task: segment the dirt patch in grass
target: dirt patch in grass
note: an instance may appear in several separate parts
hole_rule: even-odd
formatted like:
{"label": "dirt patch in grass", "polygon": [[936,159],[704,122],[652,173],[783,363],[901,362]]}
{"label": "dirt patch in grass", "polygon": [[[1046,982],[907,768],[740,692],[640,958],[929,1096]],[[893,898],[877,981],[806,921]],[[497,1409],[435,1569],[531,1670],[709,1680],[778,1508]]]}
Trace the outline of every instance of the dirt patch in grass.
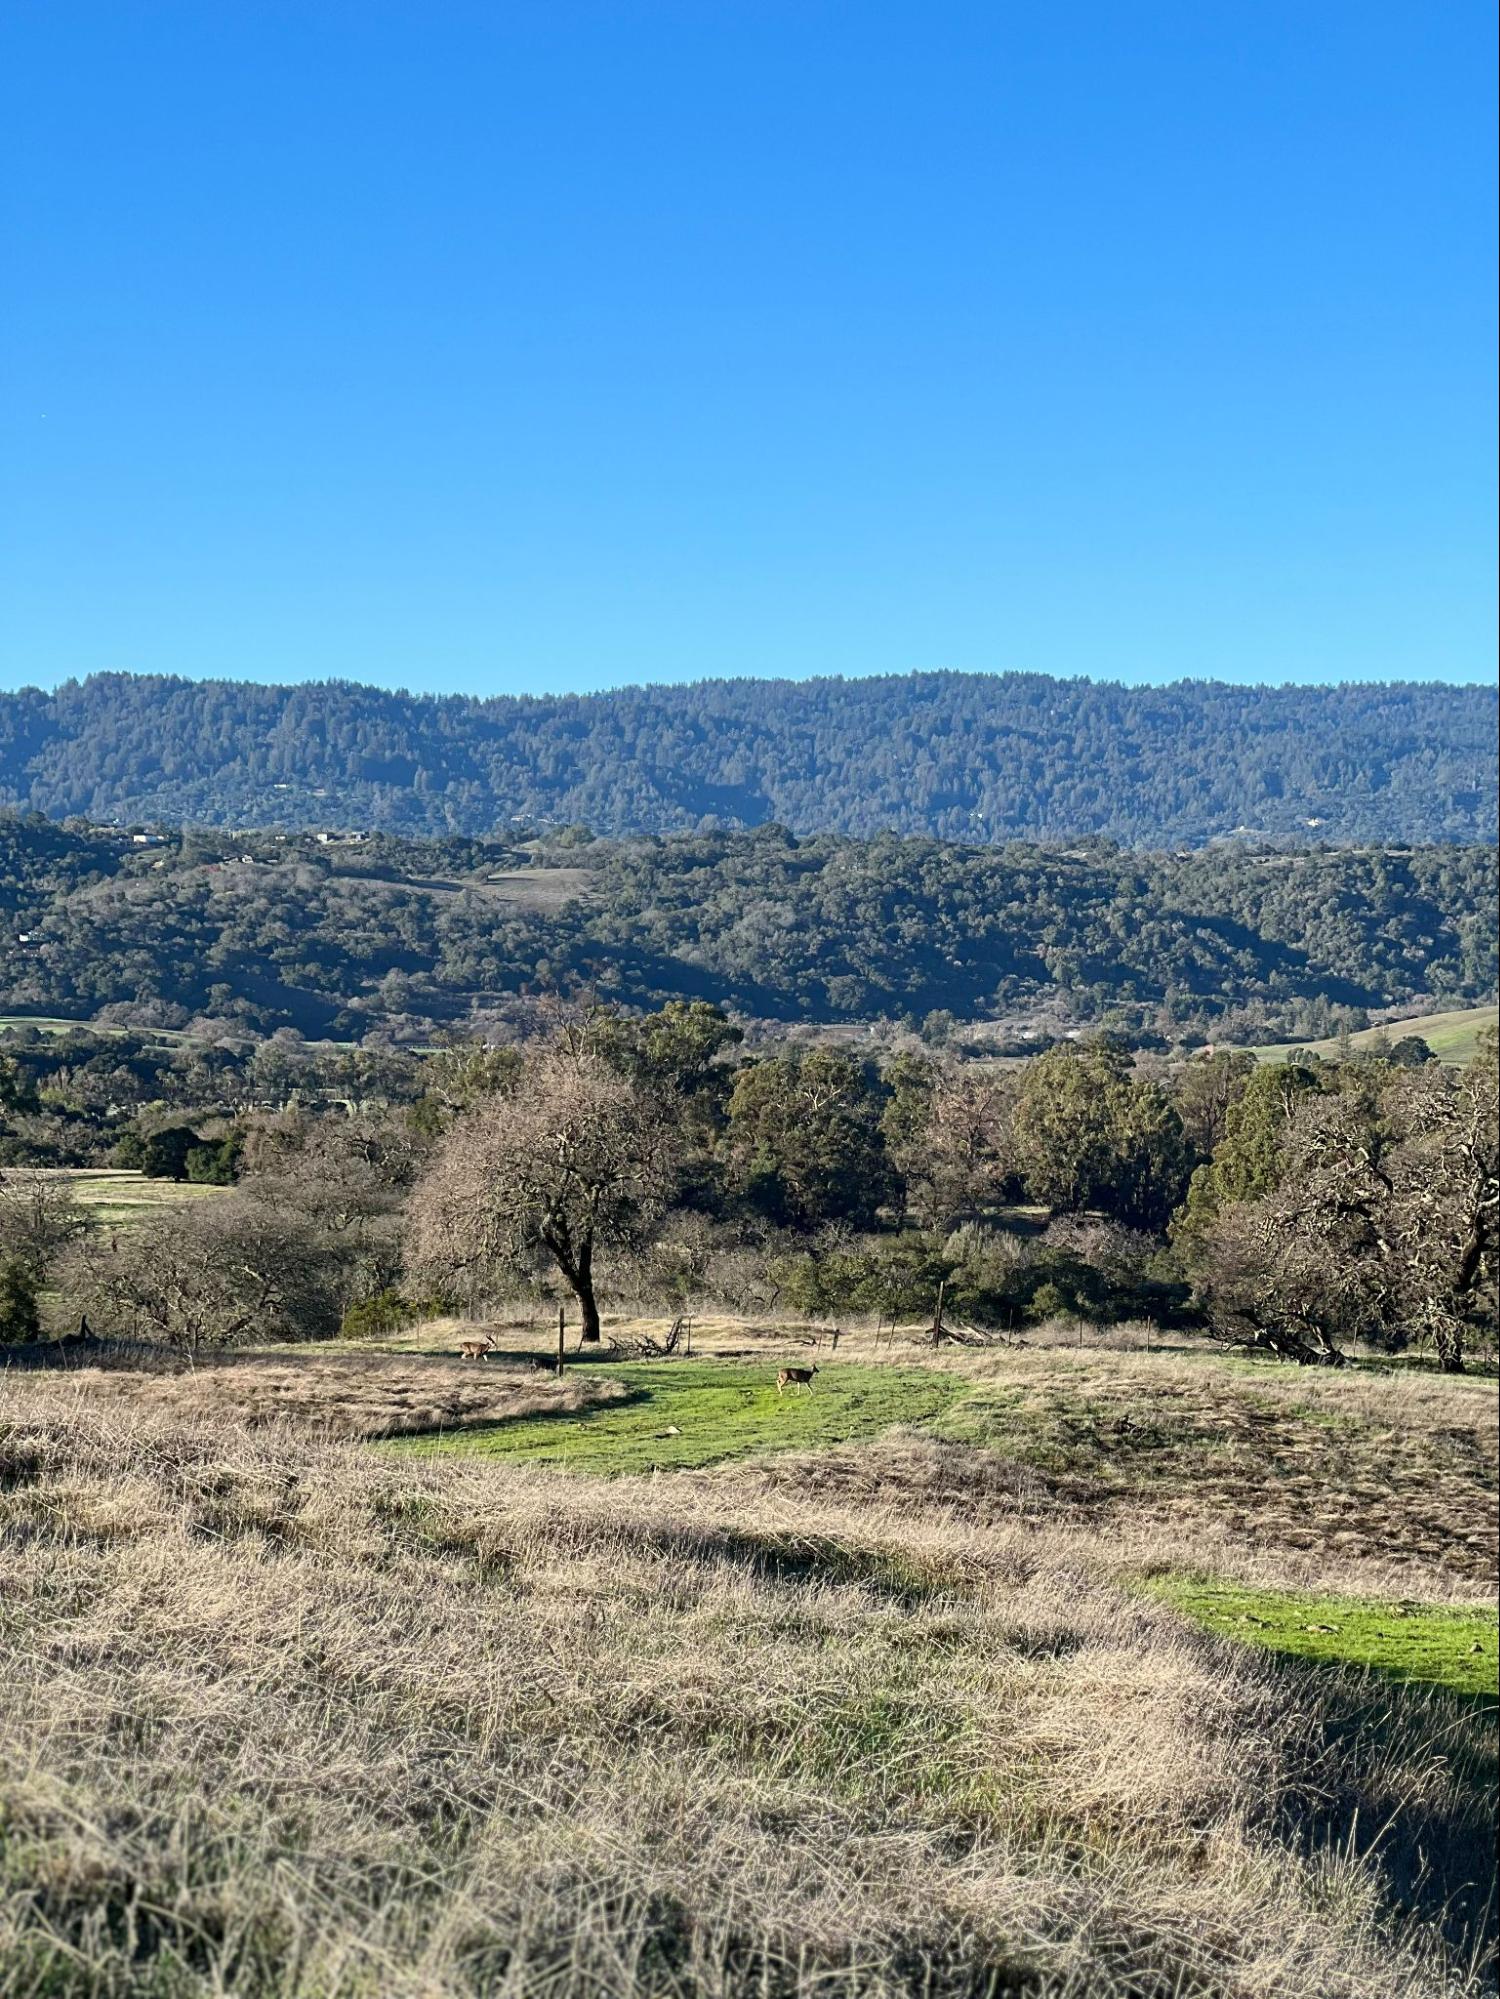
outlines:
{"label": "dirt patch in grass", "polygon": [[1223,1532],[1260,1544],[1326,1555],[1410,1562],[1447,1575],[1455,1584],[1490,1585],[1497,1573],[1493,1494],[1496,1472],[1494,1397],[1482,1383],[1443,1385],[1387,1378],[1348,1381],[1249,1375],[1226,1364],[1184,1367],[1136,1356],[1106,1356],[1059,1369],[1044,1359],[975,1385],[935,1425],[938,1436],[998,1453],[1034,1470],[1054,1501],[1100,1522],[1126,1511],[1168,1529],[1211,1515]]}

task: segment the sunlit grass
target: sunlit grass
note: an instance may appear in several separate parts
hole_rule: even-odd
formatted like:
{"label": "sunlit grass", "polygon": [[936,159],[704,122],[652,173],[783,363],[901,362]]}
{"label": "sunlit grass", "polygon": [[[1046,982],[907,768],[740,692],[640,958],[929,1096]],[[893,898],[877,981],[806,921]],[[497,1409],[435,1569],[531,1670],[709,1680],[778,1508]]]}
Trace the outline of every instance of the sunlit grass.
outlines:
{"label": "sunlit grass", "polygon": [[[562,1415],[515,1419],[406,1441],[391,1448],[462,1453],[550,1464],[597,1475],[692,1467],[764,1452],[813,1448],[873,1437],[896,1425],[922,1425],[937,1417],[964,1389],[963,1381],[931,1370],[836,1364],[820,1369],[811,1389],[776,1390],[776,1360],[755,1366],[711,1361],[607,1364],[610,1377],[626,1385],[626,1400]],[[605,1364],[585,1363],[591,1372]]]}
{"label": "sunlit grass", "polygon": [[1150,1590],[1212,1631],[1285,1655],[1370,1669],[1391,1678],[1428,1684],[1471,1695],[1500,1694],[1500,1673],[1497,1669],[1497,1612],[1489,1608],[1435,1606],[1302,1592],[1251,1589],[1187,1578],[1154,1578]]}
{"label": "sunlit grass", "polygon": [[[1358,1052],[1382,1034],[1393,1044],[1408,1035],[1423,1038],[1439,1060],[1452,1066],[1463,1066],[1477,1053],[1478,1037],[1485,1028],[1494,1028],[1500,1020],[1494,1005],[1415,1016],[1351,1034],[1350,1046]],[[1316,1041],[1257,1046],[1248,1051],[1264,1062],[1282,1062],[1294,1048],[1304,1048],[1323,1057],[1336,1057],[1341,1045],[1336,1036]]]}
{"label": "sunlit grass", "polygon": [[101,1169],[45,1168],[36,1170],[46,1177],[68,1183],[78,1206],[100,1225],[120,1226],[138,1222],[169,1208],[196,1201],[221,1197],[227,1190],[219,1186],[149,1177],[132,1169]]}

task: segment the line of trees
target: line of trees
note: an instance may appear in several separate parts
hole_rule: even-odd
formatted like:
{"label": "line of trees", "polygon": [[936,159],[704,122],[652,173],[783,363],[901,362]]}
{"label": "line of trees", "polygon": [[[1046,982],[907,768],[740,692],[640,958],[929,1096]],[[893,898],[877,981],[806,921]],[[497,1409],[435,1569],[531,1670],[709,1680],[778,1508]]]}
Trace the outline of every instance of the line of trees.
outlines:
{"label": "line of trees", "polygon": [[291,688],[116,675],[0,696],[0,801],[45,810],[247,827],[352,826],[410,833],[484,833],[517,820],[556,824],[586,818],[609,835],[781,822],[803,832],[875,833],[887,829],[972,841],[1104,834],[1133,845],[1198,844],[1245,829],[1299,837],[1311,823],[1339,841],[1491,840],[1496,812],[1494,688],[1435,686],[1248,687],[1198,681],[1151,689],[1033,675],[933,673],[850,680],[728,681],[527,699],[412,696],[333,681]]}
{"label": "line of trees", "polygon": [[940,1282],[969,1317],[1001,1325],[1061,1314],[1197,1321],[1224,1340],[1306,1361],[1337,1361],[1350,1345],[1430,1345],[1443,1367],[1458,1370],[1493,1322],[1497,1234],[1496,1049],[1492,1035],[1464,1073],[1446,1071],[1413,1038],[1354,1059],[1265,1067],[1226,1051],[1174,1066],[1135,1056],[1107,1036],[1059,1047],[1019,1067],[985,1066],[911,1048],[883,1064],[826,1045],[747,1053],[739,1027],[706,1002],[675,1002],[644,1017],[601,1011],[571,1019],[525,1047],[456,1046],[425,1060],[421,1093],[377,1109],[334,1105],[166,1127],[139,1148],[169,1173],[207,1155],[233,1187],[99,1239],[59,1178],[15,1169],[0,1176],[0,1327],[8,1338],[34,1337],[44,1293],[101,1329],[186,1347],[392,1325],[435,1300],[551,1285],[572,1299],[585,1341],[601,1337],[601,1297],[715,1301],[745,1310],[924,1312]]}

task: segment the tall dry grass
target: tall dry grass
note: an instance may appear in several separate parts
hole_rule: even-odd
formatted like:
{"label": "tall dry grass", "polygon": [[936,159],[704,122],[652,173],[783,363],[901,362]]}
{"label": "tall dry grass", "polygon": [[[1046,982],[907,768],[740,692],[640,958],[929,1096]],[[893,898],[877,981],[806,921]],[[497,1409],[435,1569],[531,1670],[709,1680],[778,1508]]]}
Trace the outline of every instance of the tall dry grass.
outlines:
{"label": "tall dry grass", "polygon": [[[980,1524],[864,1491],[779,1490],[748,1473],[599,1485],[497,1463],[394,1461],[284,1425],[257,1428],[44,1376],[0,1380],[0,1482],[4,1869],[0,1953],[6,1995],[239,1995],[239,1999],[574,1995],[1080,1995],[1244,1999],[1439,1999],[1472,1984],[1461,1913],[1442,1914],[1482,1825],[1469,1770],[1477,1725],[1454,1702],[1407,1696],[1399,1723],[1188,1630],[1168,1611],[1114,1586],[1077,1526],[1015,1514]],[[1419,1841],[1437,1872],[1420,1882],[1408,1864]]]}
{"label": "tall dry grass", "polygon": [[115,1402],[172,1415],[183,1424],[240,1422],[253,1426],[289,1424],[329,1439],[364,1440],[440,1431],[480,1423],[551,1414],[569,1414],[623,1397],[626,1384],[598,1373],[567,1373],[561,1379],[528,1363],[508,1364],[496,1356],[468,1362],[447,1354],[411,1355],[308,1348],[273,1352],[218,1352],[190,1366],[173,1356],[167,1364],[140,1365],[139,1349],[108,1367],[71,1366],[65,1376],[81,1408]]}

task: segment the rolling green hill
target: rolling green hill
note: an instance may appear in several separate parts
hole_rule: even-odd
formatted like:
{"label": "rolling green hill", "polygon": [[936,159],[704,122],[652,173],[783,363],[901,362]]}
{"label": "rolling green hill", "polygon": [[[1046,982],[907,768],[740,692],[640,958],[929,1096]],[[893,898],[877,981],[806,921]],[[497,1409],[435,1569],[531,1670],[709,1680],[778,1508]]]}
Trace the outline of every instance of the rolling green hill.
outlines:
{"label": "rolling green hill", "polygon": [[[1474,1056],[1482,1030],[1500,1025],[1500,1011],[1492,1005],[1415,1016],[1350,1035],[1350,1044],[1354,1049],[1367,1048],[1383,1036],[1393,1043],[1408,1035],[1422,1038],[1441,1061],[1453,1066],[1463,1066]],[[1340,1042],[1336,1036],[1309,1043],[1286,1043],[1261,1046],[1251,1050],[1261,1061],[1282,1062],[1298,1047],[1328,1058],[1339,1054]]]}
{"label": "rolling green hill", "polygon": [[183,1027],[197,1014],[264,1033],[288,1025],[311,1037],[350,1040],[389,1020],[422,1034],[551,993],[648,1007],[672,998],[713,1000],[754,1018],[826,1022],[1039,1021],[1049,1035],[1100,1022],[1164,1046],[1191,1036],[1247,1044],[1327,1036],[1349,1021],[1443,992],[1454,1007],[1488,1003],[1496,987],[1496,849],[1474,845],[1385,850],[1253,849],[1137,854],[1107,844],[978,846],[920,838],[796,839],[782,828],[611,841],[564,837],[535,844],[375,837],[326,844],[309,835],[181,833],[142,846],[115,831],[0,817],[0,923],[15,939],[0,961],[0,1012],[92,1020],[103,1008],[144,1010],[151,1025]]}

